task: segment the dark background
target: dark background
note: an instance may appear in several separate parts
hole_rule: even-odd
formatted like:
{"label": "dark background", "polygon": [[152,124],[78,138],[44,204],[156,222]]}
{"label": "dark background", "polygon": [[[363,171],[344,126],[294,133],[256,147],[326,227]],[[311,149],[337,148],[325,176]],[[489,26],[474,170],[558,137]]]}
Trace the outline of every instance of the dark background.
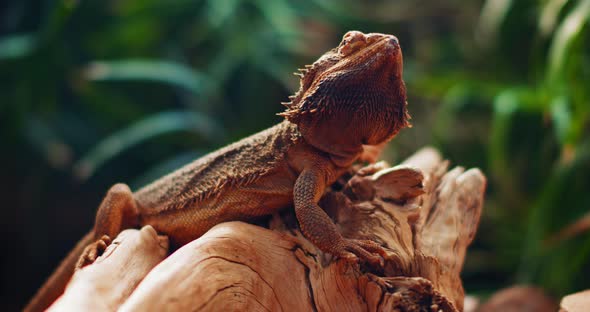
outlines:
{"label": "dark background", "polygon": [[115,182],[126,182],[134,188],[207,152],[279,122],[280,103],[299,86],[297,79],[290,74],[337,44],[348,29],[395,34],[400,40],[405,57],[405,76],[414,128],[404,130],[390,145],[384,158],[395,163],[424,145],[435,145],[455,164],[480,167],[489,178],[487,198],[479,233],[467,256],[463,276],[467,293],[484,296],[513,283],[539,284],[556,297],[589,287],[590,234],[586,231],[568,233],[576,222],[590,223],[590,55],[590,0],[501,1],[417,0],[394,1],[278,0],[145,0],[59,1],[5,0],[0,3],[0,183],[0,230],[2,249],[0,260],[0,310],[19,310],[76,241],[92,227],[94,213],[105,191]]}

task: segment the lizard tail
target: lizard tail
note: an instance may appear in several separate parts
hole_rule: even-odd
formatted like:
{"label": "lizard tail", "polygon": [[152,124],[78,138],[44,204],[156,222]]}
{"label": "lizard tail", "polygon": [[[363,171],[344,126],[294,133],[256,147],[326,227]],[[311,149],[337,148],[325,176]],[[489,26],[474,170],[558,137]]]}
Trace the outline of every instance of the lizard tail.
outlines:
{"label": "lizard tail", "polygon": [[46,310],[57,298],[63,294],[66,284],[68,283],[74,272],[75,266],[84,249],[94,241],[94,231],[91,231],[81,239],[65,258],[37,292],[24,309],[23,312],[34,312]]}

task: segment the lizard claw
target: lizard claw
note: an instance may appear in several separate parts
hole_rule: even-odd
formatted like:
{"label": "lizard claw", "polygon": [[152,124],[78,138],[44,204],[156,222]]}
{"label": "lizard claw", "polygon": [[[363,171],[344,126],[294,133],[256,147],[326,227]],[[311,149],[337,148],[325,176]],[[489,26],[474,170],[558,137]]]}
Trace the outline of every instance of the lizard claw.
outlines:
{"label": "lizard claw", "polygon": [[92,243],[85,248],[76,265],[76,269],[80,269],[95,262],[98,257],[105,251],[108,245],[110,245],[111,241],[110,237],[104,234],[100,239]]}
{"label": "lizard claw", "polygon": [[355,262],[359,259],[367,262],[374,266],[378,265],[382,267],[384,266],[384,258],[386,258],[387,254],[383,247],[373,241],[369,240],[345,239],[342,249],[338,256],[350,262]]}

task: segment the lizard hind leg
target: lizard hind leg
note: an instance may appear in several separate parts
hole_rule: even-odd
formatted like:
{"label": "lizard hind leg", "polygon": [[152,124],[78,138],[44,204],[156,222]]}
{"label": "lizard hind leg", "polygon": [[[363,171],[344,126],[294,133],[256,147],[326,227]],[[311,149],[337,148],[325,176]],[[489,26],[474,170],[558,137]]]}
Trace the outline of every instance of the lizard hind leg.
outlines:
{"label": "lizard hind leg", "polygon": [[126,184],[118,183],[111,187],[105,196],[98,209],[93,232],[95,241],[87,246],[82,253],[76,265],[76,270],[94,262],[100,256],[115,237],[125,229],[139,226],[137,205],[130,189]]}

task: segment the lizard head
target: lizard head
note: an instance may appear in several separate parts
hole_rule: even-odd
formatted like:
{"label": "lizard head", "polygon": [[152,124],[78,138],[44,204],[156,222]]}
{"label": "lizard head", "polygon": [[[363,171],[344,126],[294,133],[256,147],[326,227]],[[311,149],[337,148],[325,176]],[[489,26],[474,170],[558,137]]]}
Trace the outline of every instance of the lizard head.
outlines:
{"label": "lizard head", "polygon": [[356,31],[349,31],[344,36],[339,46],[327,52],[311,65],[299,70],[300,88],[291,98],[291,102],[282,104],[288,107],[281,115],[291,122],[296,124],[304,139],[314,147],[334,155],[347,157],[356,153],[365,145],[375,145],[383,143],[391,139],[403,128],[409,125],[408,118],[405,86],[402,77],[402,54],[397,38],[391,35],[372,33],[366,34]]}

